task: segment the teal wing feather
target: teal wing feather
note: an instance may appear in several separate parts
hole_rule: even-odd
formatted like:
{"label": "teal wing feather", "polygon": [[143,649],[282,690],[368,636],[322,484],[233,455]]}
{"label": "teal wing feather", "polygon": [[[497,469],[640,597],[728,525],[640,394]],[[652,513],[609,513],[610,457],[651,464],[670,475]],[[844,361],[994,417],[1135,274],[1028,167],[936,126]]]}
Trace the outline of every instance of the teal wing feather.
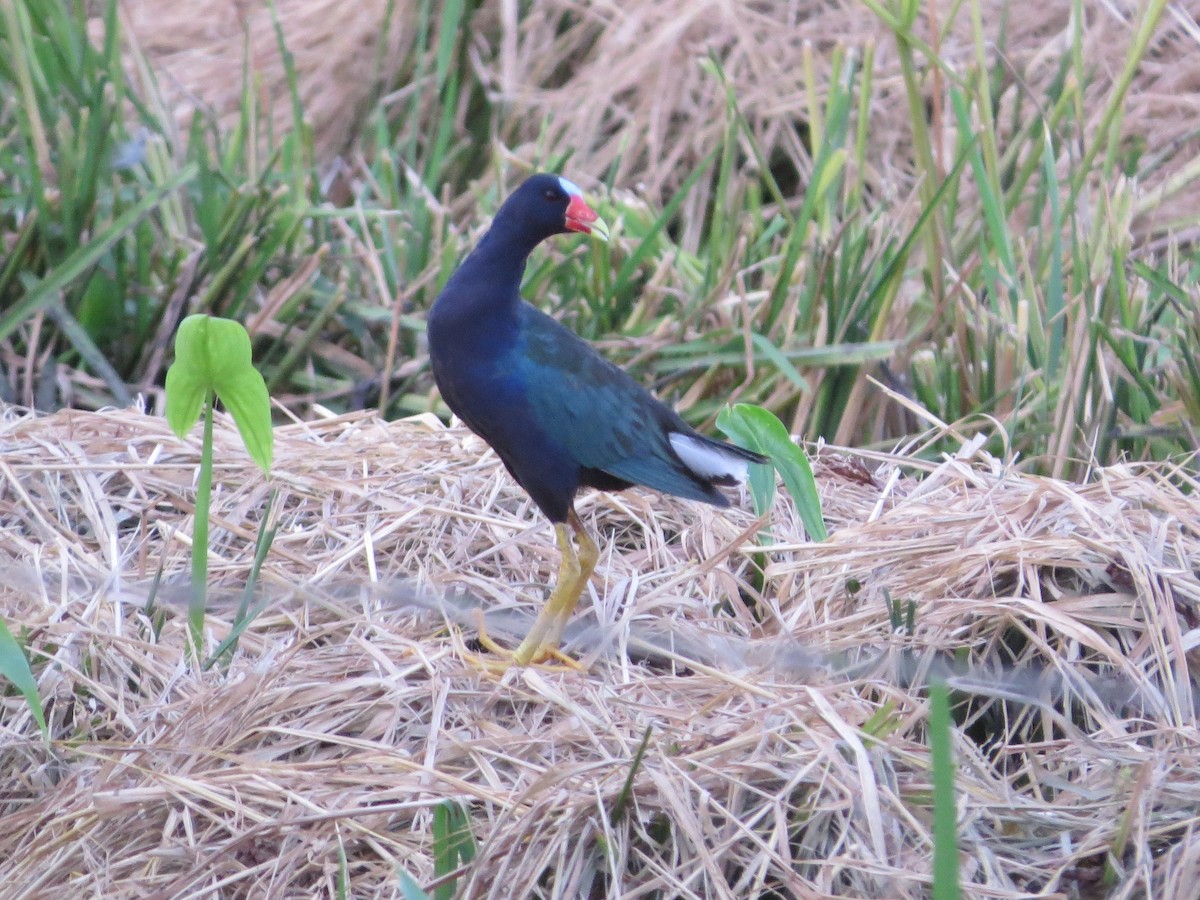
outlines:
{"label": "teal wing feather", "polygon": [[602,472],[622,480],[686,498],[721,504],[723,496],[691,473],[670,447],[668,435],[673,432],[691,433],[690,429],[675,412],[659,401],[626,373],[602,357],[589,344],[545,314],[526,304],[522,311],[521,339],[510,360],[522,385],[538,426],[564,447],[581,467]]}

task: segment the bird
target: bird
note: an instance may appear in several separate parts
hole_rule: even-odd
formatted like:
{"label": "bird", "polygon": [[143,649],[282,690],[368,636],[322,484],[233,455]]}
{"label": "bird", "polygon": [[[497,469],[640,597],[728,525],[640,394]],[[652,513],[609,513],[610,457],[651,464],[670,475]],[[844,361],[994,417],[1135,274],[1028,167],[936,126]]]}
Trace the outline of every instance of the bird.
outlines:
{"label": "bird", "polygon": [[[750,464],[767,464],[768,457],[700,434],[626,372],[610,362],[574,332],[521,297],[521,282],[528,258],[537,245],[555,235],[577,233],[608,241],[609,227],[587,203],[580,188],[559,174],[537,173],[524,180],[500,206],[488,230],[447,281],[427,315],[427,339],[433,377],[443,401],[459,419],[493,449],[511,475],[553,525],[561,558],[557,581],[530,630],[510,657],[518,667],[563,657],[558,648],[565,627],[597,564],[600,550],[575,511],[575,497],[582,487],[615,492],[635,485],[723,508],[731,503],[719,489],[745,479]],[[480,639],[492,652],[500,649],[484,635]]]}

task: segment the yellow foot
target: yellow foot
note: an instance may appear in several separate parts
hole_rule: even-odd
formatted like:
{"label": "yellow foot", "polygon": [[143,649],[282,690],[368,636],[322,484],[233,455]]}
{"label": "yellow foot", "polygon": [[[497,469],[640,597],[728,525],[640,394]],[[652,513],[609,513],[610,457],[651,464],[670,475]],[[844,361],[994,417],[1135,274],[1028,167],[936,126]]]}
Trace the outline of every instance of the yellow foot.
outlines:
{"label": "yellow foot", "polygon": [[[524,643],[515,651],[502,647],[492,638],[487,630],[483,609],[477,609],[476,614],[478,631],[476,639],[487,651],[498,658],[490,659],[463,649],[463,657],[478,668],[491,674],[500,675],[512,668],[533,665],[555,671],[586,671],[586,667],[562,651],[558,646],[547,644],[521,652],[525,647]],[[552,660],[557,661],[558,665],[546,665]]]}
{"label": "yellow foot", "polygon": [[[570,509],[566,522],[555,523],[556,541],[562,556],[557,582],[549,598],[516,651],[509,651],[499,646],[487,633],[482,610],[478,610],[478,640],[484,647],[503,661],[492,661],[475,658],[474,662],[489,672],[502,672],[514,666],[542,665],[548,660],[556,660],[563,665],[552,667],[584,671],[585,667],[559,650],[559,642],[565,626],[577,605],[598,560],[598,548],[584,528],[575,511]],[[579,544],[578,553],[571,540],[572,532]]]}

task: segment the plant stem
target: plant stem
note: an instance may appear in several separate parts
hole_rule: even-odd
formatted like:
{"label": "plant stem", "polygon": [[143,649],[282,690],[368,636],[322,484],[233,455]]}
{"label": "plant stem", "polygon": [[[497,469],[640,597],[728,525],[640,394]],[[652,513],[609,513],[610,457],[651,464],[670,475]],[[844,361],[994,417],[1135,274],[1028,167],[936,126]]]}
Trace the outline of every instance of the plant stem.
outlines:
{"label": "plant stem", "polygon": [[197,485],[192,553],[192,579],[189,609],[189,627],[194,658],[199,662],[206,609],[207,577],[207,557],[212,476],[213,413],[214,395],[210,389],[204,404],[204,431],[200,469]]}

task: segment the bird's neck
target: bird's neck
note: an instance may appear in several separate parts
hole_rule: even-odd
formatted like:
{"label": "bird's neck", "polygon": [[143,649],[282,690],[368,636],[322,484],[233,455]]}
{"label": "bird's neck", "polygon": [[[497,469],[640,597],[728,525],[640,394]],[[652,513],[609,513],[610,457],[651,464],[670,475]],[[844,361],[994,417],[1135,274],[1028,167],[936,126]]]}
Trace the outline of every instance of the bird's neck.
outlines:
{"label": "bird's neck", "polygon": [[443,293],[461,314],[496,320],[515,316],[521,303],[520,288],[528,256],[537,243],[505,229],[494,227],[484,236],[447,283]]}

